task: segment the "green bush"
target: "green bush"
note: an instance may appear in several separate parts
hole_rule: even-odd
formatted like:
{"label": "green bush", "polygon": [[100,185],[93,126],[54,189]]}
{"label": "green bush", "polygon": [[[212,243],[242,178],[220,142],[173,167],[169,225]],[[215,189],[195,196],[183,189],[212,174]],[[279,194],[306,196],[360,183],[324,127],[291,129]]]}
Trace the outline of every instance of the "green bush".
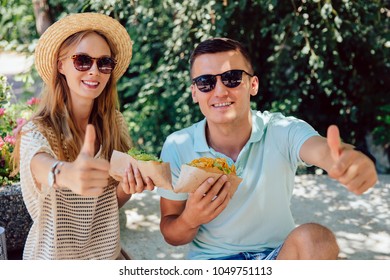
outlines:
{"label": "green bush", "polygon": [[15,51],[26,53],[31,53],[35,45],[33,41],[38,37],[35,27],[35,22],[31,0],[2,0],[0,6],[0,46],[0,50]]}
{"label": "green bush", "polygon": [[378,144],[389,145],[390,139],[385,132],[390,130],[389,123],[384,121],[389,112],[380,108],[389,103],[390,58],[389,53],[389,12],[382,1],[287,1],[282,5],[280,1],[184,1],[180,4],[170,1],[164,1],[165,5],[138,7],[130,18],[128,27],[135,41],[135,56],[122,86],[124,110],[136,139],[140,139],[140,145],[158,152],[168,132],[187,126],[201,117],[196,106],[191,103],[189,84],[188,58],[194,46],[202,40],[211,36],[227,36],[241,41],[247,45],[252,55],[255,71],[261,82],[260,93],[253,99],[254,109],[278,111],[305,119],[324,135],[328,126],[333,123],[339,126],[344,140],[359,145],[364,143],[366,134],[374,131]]}

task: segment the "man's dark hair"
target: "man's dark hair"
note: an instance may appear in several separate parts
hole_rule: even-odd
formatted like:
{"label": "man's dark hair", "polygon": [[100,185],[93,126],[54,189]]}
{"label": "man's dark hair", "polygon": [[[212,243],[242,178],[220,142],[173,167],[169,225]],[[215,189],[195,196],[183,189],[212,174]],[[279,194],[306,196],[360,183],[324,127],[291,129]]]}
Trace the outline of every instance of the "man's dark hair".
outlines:
{"label": "man's dark hair", "polygon": [[206,54],[210,54],[223,52],[230,51],[239,51],[244,57],[247,62],[251,72],[253,72],[252,62],[251,61],[248,50],[246,49],[244,45],[237,41],[227,38],[210,38],[200,43],[194,50],[191,55],[190,60],[190,72],[192,72],[193,65],[196,58],[201,55]]}

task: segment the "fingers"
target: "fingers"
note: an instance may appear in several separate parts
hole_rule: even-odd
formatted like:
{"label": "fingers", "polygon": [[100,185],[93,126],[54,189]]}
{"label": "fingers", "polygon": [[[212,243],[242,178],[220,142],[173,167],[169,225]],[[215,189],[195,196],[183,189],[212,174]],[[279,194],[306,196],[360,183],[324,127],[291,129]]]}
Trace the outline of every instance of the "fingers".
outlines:
{"label": "fingers", "polygon": [[377,181],[377,179],[375,175],[371,176],[358,175],[353,178],[349,180],[344,181],[343,179],[339,181],[348,189],[348,190],[358,195],[360,195],[367,191],[367,190],[375,185]]}
{"label": "fingers", "polygon": [[329,172],[329,176],[336,179],[350,191],[356,194],[362,194],[377,183],[377,173],[374,165],[371,160],[358,151],[352,150],[343,150],[343,153],[341,154],[339,159],[331,169]]}
{"label": "fingers", "polygon": [[335,125],[330,125],[327,131],[327,142],[330,149],[331,155],[333,159],[333,160],[337,161],[339,158],[341,147],[340,135],[338,127]]}
{"label": "fingers", "polygon": [[[78,156],[71,166],[71,173],[67,180],[74,191],[79,194],[86,195],[93,193],[103,192],[103,188],[108,185],[110,163],[106,159],[100,158],[94,158],[95,154],[95,146],[96,134],[94,126],[90,124],[87,124],[83,145]],[[100,188],[100,191],[94,191],[94,188]]]}
{"label": "fingers", "polygon": [[[338,159],[333,165],[329,172],[330,177],[335,178],[340,178],[341,176],[345,176],[347,171],[349,170],[351,174],[352,174],[352,171],[356,172],[356,170],[351,168],[352,163],[359,163],[357,162],[356,161],[356,157],[348,151],[344,150],[344,152],[340,155]],[[350,175],[348,176],[353,176],[351,175]]]}
{"label": "fingers", "polygon": [[377,175],[375,166],[370,159],[361,153],[355,150],[347,144],[342,144],[340,140],[340,133],[338,128],[336,125],[332,125],[328,128],[327,135],[327,143],[330,150],[331,157],[333,161],[332,165],[328,171],[329,176],[337,180],[342,184],[347,187],[347,189],[356,194],[361,194],[373,186],[374,186],[377,181]]}
{"label": "fingers", "polygon": [[[227,181],[226,181],[223,186],[223,187],[218,194],[211,199],[211,201],[214,205],[216,208],[216,210],[223,205],[223,204],[228,202],[230,197],[230,191],[231,183]],[[206,196],[202,199],[208,199],[206,194]],[[225,208],[224,206],[223,208]]]}
{"label": "fingers", "polygon": [[86,154],[87,155],[91,157],[94,157],[95,151],[95,144],[96,134],[94,126],[90,124],[87,124],[84,142],[80,153]]}
{"label": "fingers", "polygon": [[207,223],[211,221],[217,217],[227,206],[231,198],[230,193],[231,183],[227,181],[228,177],[224,175],[217,180],[210,178],[204,181],[194,193],[190,193],[188,198],[184,212],[189,216],[193,225],[199,225]]}
{"label": "fingers", "polygon": [[107,175],[110,168],[110,164],[106,159],[98,158],[92,158],[90,159],[86,159],[84,163],[84,166],[89,169],[92,170],[105,171]]}
{"label": "fingers", "polygon": [[145,189],[151,191],[153,191],[155,187],[155,185],[151,178],[147,177],[146,178],[146,183],[147,185]]}
{"label": "fingers", "polygon": [[[213,216],[217,216],[214,214],[218,214],[221,212],[215,212],[219,206],[221,206],[226,200],[230,201],[230,189],[231,183],[227,181],[228,177],[226,175],[222,175],[216,182],[214,178],[209,178],[195,191],[194,195],[199,202],[200,200],[202,204],[201,207],[204,208],[208,207],[210,212],[213,213]],[[225,208],[223,207],[222,211]]]}
{"label": "fingers", "polygon": [[230,200],[230,188],[231,184],[230,182],[226,182],[225,185],[226,186],[223,190],[224,192],[217,196],[217,198],[213,201],[217,206],[215,210],[215,212],[216,216],[220,214],[226,207]]}
{"label": "fingers", "polygon": [[[218,202],[220,198],[227,194],[227,190],[226,192],[227,187],[228,189],[231,183],[227,182],[227,177],[226,175],[222,175],[211,188],[207,191],[206,195],[204,195],[203,200],[208,201],[214,202]],[[226,189],[223,187],[225,187],[225,183],[226,183]],[[219,203],[214,203],[217,204]]]}
{"label": "fingers", "polygon": [[144,180],[138,168],[134,167],[130,164],[128,168],[125,170],[125,174],[124,174],[122,183],[122,187],[125,193],[130,194],[140,193],[146,190],[152,191],[155,187],[155,185],[153,181],[148,177],[147,176]]}
{"label": "fingers", "polygon": [[143,180],[138,168],[133,168],[130,163],[130,165],[126,170],[124,178],[125,185],[127,185],[127,188],[129,192],[129,194],[133,194],[138,192],[142,192],[143,188]]}
{"label": "fingers", "polygon": [[227,182],[227,177],[226,175],[222,175],[216,181],[215,179],[211,177],[204,181],[200,186],[194,193],[199,199],[203,198],[207,196],[207,197],[212,199],[213,198],[220,192],[225,182]]}
{"label": "fingers", "polygon": [[70,179],[75,181],[74,185],[75,184],[79,190],[78,192],[81,194],[85,194],[90,189],[95,188],[99,188],[103,189],[104,187],[108,186],[109,178],[109,174],[107,170],[85,169],[78,169],[72,176],[74,177]]}
{"label": "fingers", "polygon": [[92,159],[87,159],[82,162],[78,162],[78,164],[73,168],[74,172],[73,179],[77,180],[78,184],[81,189],[86,189],[90,187],[104,187],[108,185],[109,174],[109,170],[110,166],[108,161],[104,159],[96,159],[90,158]]}

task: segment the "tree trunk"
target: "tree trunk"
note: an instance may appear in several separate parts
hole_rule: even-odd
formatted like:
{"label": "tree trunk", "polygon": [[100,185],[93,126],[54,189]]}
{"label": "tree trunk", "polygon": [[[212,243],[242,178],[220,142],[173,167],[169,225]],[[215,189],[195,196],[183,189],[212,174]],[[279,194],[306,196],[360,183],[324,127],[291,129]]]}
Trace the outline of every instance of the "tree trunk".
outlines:
{"label": "tree trunk", "polygon": [[36,24],[36,28],[39,35],[42,35],[44,32],[53,22],[50,12],[50,7],[47,0],[32,0],[34,9],[34,12]]}

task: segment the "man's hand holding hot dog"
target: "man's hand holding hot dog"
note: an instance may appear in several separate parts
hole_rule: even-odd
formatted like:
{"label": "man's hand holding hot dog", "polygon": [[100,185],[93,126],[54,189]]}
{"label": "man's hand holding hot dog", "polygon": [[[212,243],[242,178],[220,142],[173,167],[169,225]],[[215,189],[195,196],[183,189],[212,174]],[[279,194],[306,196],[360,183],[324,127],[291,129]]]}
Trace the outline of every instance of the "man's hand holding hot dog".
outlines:
{"label": "man's hand holding hot dog", "polygon": [[187,222],[192,228],[196,228],[202,224],[208,223],[219,215],[226,207],[230,199],[229,190],[230,184],[227,180],[227,176],[223,175],[217,180],[210,178],[205,181],[194,193],[189,194],[189,197],[187,201],[184,217],[187,217]]}
{"label": "man's hand holding hot dog", "polygon": [[200,226],[209,222],[216,218],[226,207],[230,200],[229,189],[231,185],[227,180],[227,176],[223,175],[217,180],[210,178],[203,182],[195,192],[189,194],[188,200],[184,202],[180,201],[174,201],[172,206],[164,203],[161,206],[166,214],[162,222],[161,227],[164,227],[166,231],[172,231],[168,236],[175,236],[175,240],[167,240],[170,244],[181,245],[186,244],[193,240],[198,231]]}

